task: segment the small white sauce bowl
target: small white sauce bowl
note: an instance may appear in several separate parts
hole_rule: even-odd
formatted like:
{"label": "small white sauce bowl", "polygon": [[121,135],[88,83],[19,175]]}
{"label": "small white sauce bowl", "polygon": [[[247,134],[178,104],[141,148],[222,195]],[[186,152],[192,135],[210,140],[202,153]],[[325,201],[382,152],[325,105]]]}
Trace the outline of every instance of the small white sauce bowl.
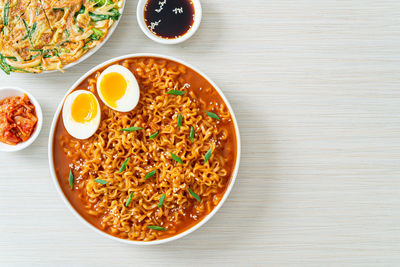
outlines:
{"label": "small white sauce bowl", "polygon": [[185,41],[189,39],[197,30],[199,28],[202,17],[202,10],[200,0],[191,0],[193,4],[194,12],[194,20],[193,24],[189,30],[183,35],[176,38],[170,38],[172,39],[165,38],[158,36],[151,31],[147,26],[145,21],[144,14],[145,7],[148,1],[149,0],[139,0],[137,7],[137,17],[138,23],[141,29],[145,35],[154,41],[163,44],[177,44]]}
{"label": "small white sauce bowl", "polygon": [[0,100],[4,99],[9,97],[22,96],[26,94],[35,108],[36,114],[38,120],[34,131],[29,139],[16,145],[11,145],[0,142],[0,151],[7,152],[13,152],[22,150],[31,145],[35,140],[38,136],[40,132],[42,127],[43,117],[42,111],[39,103],[30,93],[20,88],[14,87],[4,87],[0,89]]}

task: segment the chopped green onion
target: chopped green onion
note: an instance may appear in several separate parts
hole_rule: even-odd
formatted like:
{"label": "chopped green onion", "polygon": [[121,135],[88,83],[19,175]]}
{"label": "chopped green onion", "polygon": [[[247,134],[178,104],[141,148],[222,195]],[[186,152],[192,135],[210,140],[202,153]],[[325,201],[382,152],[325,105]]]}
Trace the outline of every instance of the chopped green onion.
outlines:
{"label": "chopped green onion", "polygon": [[176,95],[183,95],[187,92],[183,91],[175,90],[171,90],[167,92],[167,94]]}
{"label": "chopped green onion", "polygon": [[70,187],[72,188],[70,189],[73,189],[74,181],[74,176],[72,172],[72,170],[70,170],[69,175],[69,179],[68,179]]}
{"label": "chopped green onion", "polygon": [[195,133],[194,128],[192,125],[190,129],[190,133],[189,137],[192,143],[193,143],[194,139],[194,135]]}
{"label": "chopped green onion", "polygon": [[96,41],[100,39],[101,37],[95,34],[93,34],[88,37],[92,40],[96,40]]}
{"label": "chopped green onion", "polygon": [[128,207],[133,197],[133,192],[131,192],[127,201],[125,205],[127,207]]}
{"label": "chopped green onion", "polygon": [[85,13],[85,6],[83,5],[82,4],[80,10],[77,10],[79,11],[75,13],[75,16],[79,16],[77,15]]}
{"label": "chopped green onion", "polygon": [[9,12],[10,8],[9,3],[7,3],[4,5],[3,16],[3,22],[4,26],[8,26],[9,20]]}
{"label": "chopped green onion", "polygon": [[102,36],[103,38],[104,33],[98,29],[96,28],[92,28],[93,33],[90,37],[90,39],[95,40],[99,40]]}
{"label": "chopped green onion", "polygon": [[84,32],[84,29],[77,24],[75,25],[77,28],[78,32]]}
{"label": "chopped green onion", "polygon": [[220,118],[218,117],[219,116],[214,113],[207,111],[205,111],[209,117],[214,118],[212,119],[220,120]]}
{"label": "chopped green onion", "polygon": [[139,130],[143,130],[143,128],[139,127],[130,127],[128,128],[120,129],[120,131],[122,131],[131,132]]}
{"label": "chopped green onion", "polygon": [[206,161],[203,163],[206,163],[210,158],[212,154],[212,149],[210,148],[205,155],[204,160]]}
{"label": "chopped green onion", "polygon": [[147,179],[155,175],[157,171],[157,169],[154,170],[146,174],[145,179]]}
{"label": "chopped green onion", "polygon": [[32,36],[34,32],[35,31],[37,26],[37,22],[34,22],[31,29],[29,29],[29,27],[25,20],[23,19],[22,19],[26,31],[26,35],[24,36],[22,40],[24,40],[28,38],[29,38],[29,40],[32,46],[33,46],[32,40]]}
{"label": "chopped green onion", "polygon": [[65,28],[64,32],[66,36],[66,38],[67,40],[70,36],[70,34],[67,28],[66,30]]}
{"label": "chopped green onion", "polygon": [[5,57],[1,54],[0,55],[0,69],[1,69],[8,75],[13,71],[19,71],[28,73],[32,73],[30,71],[15,67],[11,66],[5,61]]}
{"label": "chopped green onion", "polygon": [[89,14],[91,18],[92,21],[95,22],[96,22],[109,19],[111,17],[108,15],[104,15],[98,14],[91,12],[89,12]]}
{"label": "chopped green onion", "polygon": [[159,132],[160,131],[156,131],[155,133],[150,136],[149,135],[149,140],[151,140],[158,136]]}
{"label": "chopped green onion", "polygon": [[94,181],[94,182],[104,185],[108,183],[109,182],[101,179],[97,179],[95,180]]}
{"label": "chopped green onion", "polygon": [[158,206],[160,209],[163,205],[166,195],[167,194],[163,194],[160,199],[158,205]]}
{"label": "chopped green onion", "polygon": [[123,173],[121,172],[125,171],[126,168],[130,158],[127,158],[122,164],[120,168],[119,173]]}
{"label": "chopped green onion", "polygon": [[10,74],[11,70],[10,66],[9,66],[5,60],[4,56],[0,54],[0,68],[8,75]]}
{"label": "chopped green onion", "polygon": [[[61,50],[60,51],[63,53],[70,53],[70,50],[64,47],[63,47],[59,49]],[[63,44],[62,42],[61,46]],[[70,41],[65,41],[68,42]]]}
{"label": "chopped green onion", "polygon": [[182,159],[171,152],[170,153],[171,157],[176,161],[181,164],[183,164],[183,163]]}
{"label": "chopped green onion", "polygon": [[59,56],[59,52],[57,48],[54,48],[53,51],[54,56]]}
{"label": "chopped green onion", "polygon": [[[58,56],[59,52],[58,52],[57,48],[53,48],[55,49],[30,49],[30,51],[35,52],[39,52],[39,53],[33,56],[31,56],[31,59],[35,58],[35,57],[43,55],[43,58],[50,58],[54,56]],[[51,51],[53,54],[54,55],[50,55]]]}
{"label": "chopped green onion", "polygon": [[16,57],[8,56],[4,56],[4,58],[9,59],[15,61],[17,61],[17,58]]}
{"label": "chopped green onion", "polygon": [[90,16],[92,21],[95,22],[106,20],[110,19],[115,21],[118,20],[121,14],[119,13],[117,9],[114,8],[109,11],[110,13],[111,11],[112,15],[108,15],[98,14],[91,12],[89,12],[89,16]]}
{"label": "chopped green onion", "polygon": [[89,44],[91,41],[92,43],[92,40],[88,40],[90,41],[87,41],[84,45],[82,49],[85,50],[89,49],[88,43]]}
{"label": "chopped green onion", "polygon": [[29,38],[32,38],[32,36],[34,32],[35,31],[37,26],[37,22],[34,22],[31,29],[29,34]]}
{"label": "chopped green onion", "polygon": [[23,38],[22,40],[24,40],[28,38],[30,30],[28,25],[24,19],[22,19],[26,32],[26,34]]}
{"label": "chopped green onion", "polygon": [[[44,53],[43,49],[39,49],[41,50],[38,54],[31,56],[30,60],[34,59],[35,58],[38,56],[40,56]],[[31,51],[36,52],[36,51],[31,50]]]}
{"label": "chopped green onion", "polygon": [[109,0],[89,0],[96,3],[95,6],[98,6],[109,5],[113,4],[113,1]]}
{"label": "chopped green onion", "polygon": [[32,36],[33,34],[36,29],[37,25],[37,22],[34,22],[31,29],[30,30],[28,36],[31,44],[33,47]]}
{"label": "chopped green onion", "polygon": [[52,8],[54,12],[55,11],[64,11],[64,8]]}
{"label": "chopped green onion", "polygon": [[180,130],[182,123],[182,119],[183,119],[181,114],[178,115],[178,120],[177,125]]}
{"label": "chopped green onion", "polygon": [[188,189],[189,193],[199,202],[201,202],[201,198],[189,188]]}
{"label": "chopped green onion", "polygon": [[8,75],[10,75],[10,73],[9,69],[5,67],[1,64],[0,63],[0,68]]}
{"label": "chopped green onion", "polygon": [[146,227],[153,230],[163,231],[167,231],[167,229],[163,227],[152,225]]}
{"label": "chopped green onion", "polygon": [[[66,40],[62,41],[59,45],[61,46],[65,44],[65,43],[69,43],[72,41]],[[64,50],[68,50],[67,54],[68,52],[69,54],[69,49],[66,49]],[[62,49],[65,47],[61,48]]]}
{"label": "chopped green onion", "polygon": [[118,20],[121,15],[116,8],[114,8],[109,11],[113,14],[110,16],[110,19],[114,20]]}
{"label": "chopped green onion", "polygon": [[115,21],[118,20],[121,15],[117,9],[115,8],[114,8],[109,11],[114,14],[110,16],[110,20],[111,19]]}

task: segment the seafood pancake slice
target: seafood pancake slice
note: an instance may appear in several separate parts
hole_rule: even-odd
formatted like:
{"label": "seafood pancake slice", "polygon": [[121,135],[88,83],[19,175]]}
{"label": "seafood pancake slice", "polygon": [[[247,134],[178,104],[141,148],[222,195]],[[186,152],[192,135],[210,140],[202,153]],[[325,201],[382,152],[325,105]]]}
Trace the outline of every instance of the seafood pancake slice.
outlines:
{"label": "seafood pancake slice", "polygon": [[102,0],[41,0],[44,9],[51,26],[55,31],[53,38],[52,43],[60,46],[60,50],[59,57],[63,64],[67,64],[78,59],[91,48],[95,46],[103,40],[107,34],[109,28],[120,15],[118,11],[122,6],[122,1]]}
{"label": "seafood pancake slice", "polygon": [[120,18],[120,11],[123,5],[123,0],[0,0],[0,68],[8,74],[12,72],[41,72],[47,70],[62,70],[63,66],[76,61],[90,49],[96,46],[104,40],[114,22]]}
{"label": "seafood pancake slice", "polygon": [[17,5],[10,8],[10,19],[2,32],[0,36],[1,65],[3,70],[29,72],[40,72],[46,69],[50,57],[57,57],[56,50],[48,50],[48,43],[52,40],[53,34],[39,0],[31,0],[28,6],[23,10]]}

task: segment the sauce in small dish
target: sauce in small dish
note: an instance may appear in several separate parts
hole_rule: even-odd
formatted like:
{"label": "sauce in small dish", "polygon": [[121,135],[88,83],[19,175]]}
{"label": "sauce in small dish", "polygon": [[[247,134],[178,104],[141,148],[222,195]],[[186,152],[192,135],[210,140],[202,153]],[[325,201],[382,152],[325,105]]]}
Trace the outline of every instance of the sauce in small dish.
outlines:
{"label": "sauce in small dish", "polygon": [[190,38],[197,30],[201,22],[202,12],[201,5],[199,0],[139,0],[137,11],[137,17],[140,28],[150,39],[163,44],[176,44],[184,41]]}
{"label": "sauce in small dish", "polygon": [[145,7],[144,13],[144,17],[146,25],[154,34],[163,38],[171,39],[172,38],[177,38],[185,34],[192,26],[194,22],[194,17],[195,13],[192,1],[190,0],[148,0]]}

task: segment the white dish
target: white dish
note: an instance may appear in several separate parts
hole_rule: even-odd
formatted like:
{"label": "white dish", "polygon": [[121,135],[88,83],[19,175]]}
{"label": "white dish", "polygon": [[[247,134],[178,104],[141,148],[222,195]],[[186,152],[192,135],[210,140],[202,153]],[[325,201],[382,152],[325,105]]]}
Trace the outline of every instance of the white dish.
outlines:
{"label": "white dish", "polygon": [[146,4],[148,0],[139,0],[137,7],[137,19],[139,26],[145,35],[154,41],[163,44],[177,44],[185,41],[192,37],[199,27],[201,22],[202,16],[202,9],[201,5],[200,0],[191,0],[193,4],[194,10],[194,21],[192,27],[186,33],[181,36],[177,38],[168,39],[160,37],[156,35],[152,32],[150,30],[147,26],[145,22],[144,15],[144,11]]}
{"label": "white dish", "polygon": [[[240,161],[241,147],[240,136],[237,121],[231,106],[219,87],[207,76],[196,68],[185,62],[172,57],[157,54],[144,53],[140,54],[130,54],[114,58],[94,67],[76,81],[66,93],[59,105],[53,119],[49,135],[48,153],[50,172],[56,188],[64,202],[74,215],[77,216],[80,221],[96,232],[104,236],[123,243],[135,245],[154,245],[169,242],[178,239],[195,231],[207,222],[221,207],[227,198],[235,182],[238,171]],[[57,121],[60,115],[64,101],[69,94],[86,78],[95,71],[114,62],[127,58],[136,57],[147,57],[156,57],[174,61],[184,65],[192,69],[197,72],[209,82],[218,92],[226,104],[231,114],[235,127],[237,142],[237,151],[236,162],[230,183],[223,197],[217,206],[202,220],[192,227],[185,231],[177,235],[164,239],[152,241],[135,241],[119,238],[106,233],[95,227],[88,222],[78,213],[67,199],[60,186],[55,172],[55,168],[53,160],[53,142]]]}
{"label": "white dish", "polygon": [[25,94],[28,96],[31,102],[35,106],[36,114],[38,119],[37,124],[34,131],[28,140],[20,143],[16,145],[10,145],[0,142],[0,151],[9,152],[13,152],[21,150],[27,147],[33,143],[38,136],[42,127],[43,119],[42,111],[40,105],[36,99],[28,92],[20,88],[14,87],[4,87],[0,89],[0,100],[9,97],[18,96],[22,96]]}

